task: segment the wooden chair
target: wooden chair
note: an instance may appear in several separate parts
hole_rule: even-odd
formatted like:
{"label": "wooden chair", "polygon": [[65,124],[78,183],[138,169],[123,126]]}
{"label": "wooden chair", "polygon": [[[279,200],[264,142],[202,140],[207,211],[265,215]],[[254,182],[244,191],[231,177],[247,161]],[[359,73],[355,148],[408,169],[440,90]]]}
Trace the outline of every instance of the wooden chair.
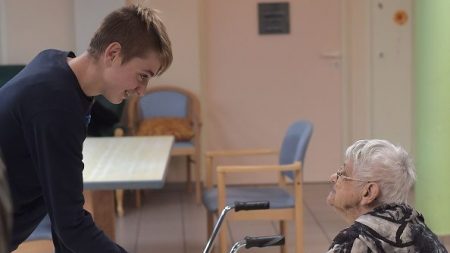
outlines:
{"label": "wooden chair", "polygon": [[[313,127],[310,122],[302,120],[294,123],[289,128],[284,138],[280,151],[267,149],[242,150],[226,151],[215,151],[206,153],[206,188],[203,193],[203,202],[207,210],[207,220],[208,234],[211,234],[214,223],[214,219],[224,207],[237,201],[270,201],[271,208],[267,210],[261,210],[255,211],[230,213],[226,218],[232,220],[278,220],[281,234],[286,236],[287,226],[286,221],[293,220],[295,225],[296,238],[286,239],[295,241],[296,249],[297,253],[303,252],[303,208],[302,185],[302,171],[304,158],[312,132]],[[212,170],[215,160],[220,157],[233,157],[255,155],[273,155],[279,153],[279,164],[275,165],[218,166],[217,169],[217,187],[213,186],[212,179]],[[267,172],[272,171],[279,172],[279,184],[276,186],[249,186],[237,185],[231,186],[226,184],[226,175],[230,174],[245,173],[254,173]],[[227,252],[228,238],[227,226],[222,226],[219,237],[220,245],[220,252],[224,253]],[[286,177],[293,183],[293,190],[289,191]],[[280,252],[286,252],[286,248],[283,245]]]}
{"label": "wooden chair", "polygon": [[[175,142],[171,154],[173,156],[186,156],[187,168],[187,183],[188,191],[191,191],[191,164],[194,164],[195,190],[195,196],[197,203],[200,203],[201,195],[201,172],[200,168],[201,140],[201,125],[200,104],[198,99],[195,94],[185,89],[174,86],[163,85],[161,86],[149,88],[142,97],[135,96],[130,99],[126,106],[126,120],[127,124],[125,134],[128,135],[142,135],[141,131],[143,124],[149,123],[153,126],[146,130],[150,130],[150,135],[164,135],[171,134],[175,136]],[[193,132],[193,137],[185,140],[178,140],[178,136],[183,138],[184,133],[177,133],[177,122],[185,126],[187,121],[189,131]],[[118,215],[123,215],[122,198],[123,200],[123,190],[116,190],[117,208]],[[167,122],[172,122],[170,127],[166,128],[165,126],[157,125],[156,120]],[[140,194],[138,190],[136,193],[137,206],[140,206]],[[116,135],[121,135],[120,130]]]}

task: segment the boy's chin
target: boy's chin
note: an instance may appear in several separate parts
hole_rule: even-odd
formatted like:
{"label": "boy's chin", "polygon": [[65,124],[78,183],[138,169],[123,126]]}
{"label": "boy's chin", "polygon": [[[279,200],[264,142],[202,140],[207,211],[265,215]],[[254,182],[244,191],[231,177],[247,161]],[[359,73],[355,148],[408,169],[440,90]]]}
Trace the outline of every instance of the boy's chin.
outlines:
{"label": "boy's chin", "polygon": [[119,98],[119,97],[112,98],[108,97],[104,97],[111,103],[114,104],[119,104],[121,103],[126,99],[122,97]]}

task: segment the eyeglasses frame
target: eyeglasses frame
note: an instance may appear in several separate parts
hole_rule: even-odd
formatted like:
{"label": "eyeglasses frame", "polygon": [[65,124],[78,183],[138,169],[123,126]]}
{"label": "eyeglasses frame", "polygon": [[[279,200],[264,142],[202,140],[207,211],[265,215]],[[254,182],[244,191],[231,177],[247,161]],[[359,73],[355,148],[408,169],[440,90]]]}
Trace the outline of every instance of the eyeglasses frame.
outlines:
{"label": "eyeglasses frame", "polygon": [[344,166],[341,166],[337,172],[335,172],[336,176],[336,183],[340,177],[347,180],[352,181],[364,182],[369,183],[373,181],[364,180],[356,178],[350,177],[343,175],[344,170]]}

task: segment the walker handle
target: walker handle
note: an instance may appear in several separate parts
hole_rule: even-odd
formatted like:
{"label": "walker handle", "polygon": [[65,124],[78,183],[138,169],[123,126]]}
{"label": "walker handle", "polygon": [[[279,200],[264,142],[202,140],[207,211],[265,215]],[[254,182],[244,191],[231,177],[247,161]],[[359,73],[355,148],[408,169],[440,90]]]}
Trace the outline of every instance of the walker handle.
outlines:
{"label": "walker handle", "polygon": [[285,240],[284,236],[278,235],[274,236],[268,236],[254,237],[250,237],[248,236],[244,238],[246,242],[245,248],[260,247],[276,246],[280,246],[285,244]]}
{"label": "walker handle", "polygon": [[252,210],[269,209],[270,207],[270,202],[268,201],[258,201],[244,202],[236,201],[234,204],[234,208],[235,212],[237,212],[243,210]]}

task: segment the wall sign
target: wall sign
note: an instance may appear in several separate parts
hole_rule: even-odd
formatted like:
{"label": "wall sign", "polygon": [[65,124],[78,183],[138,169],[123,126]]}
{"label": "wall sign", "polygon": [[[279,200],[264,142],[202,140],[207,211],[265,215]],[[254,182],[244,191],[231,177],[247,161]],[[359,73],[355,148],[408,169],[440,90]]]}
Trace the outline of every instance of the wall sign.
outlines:
{"label": "wall sign", "polygon": [[259,34],[289,34],[290,30],[289,15],[289,2],[278,2],[276,3],[259,3],[258,6],[259,30]]}

